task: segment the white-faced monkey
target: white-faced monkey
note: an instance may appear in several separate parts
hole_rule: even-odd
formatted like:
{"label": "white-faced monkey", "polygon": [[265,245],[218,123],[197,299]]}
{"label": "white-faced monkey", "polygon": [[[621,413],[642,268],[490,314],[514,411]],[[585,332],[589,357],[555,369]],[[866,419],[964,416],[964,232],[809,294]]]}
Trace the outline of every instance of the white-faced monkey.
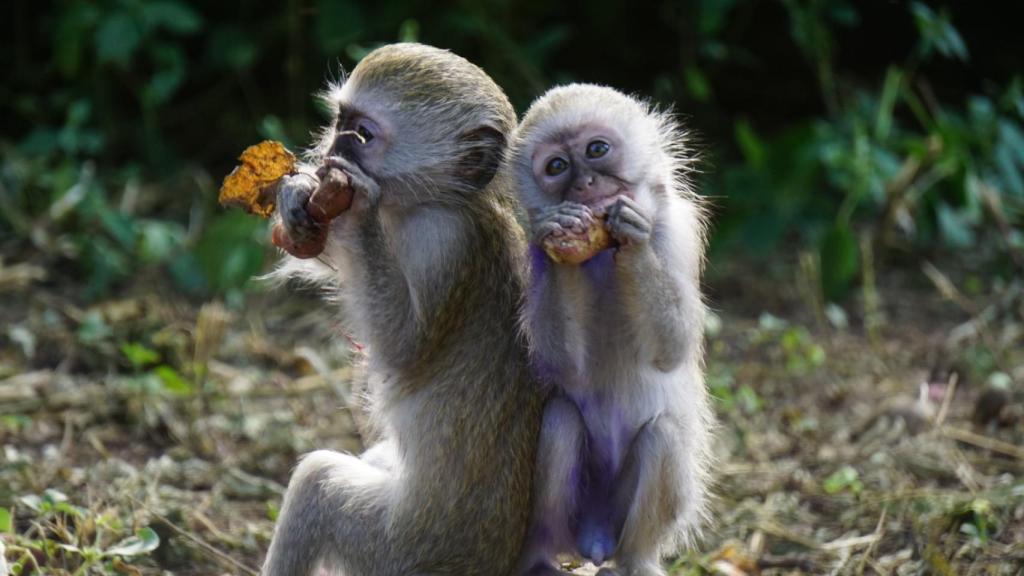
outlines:
{"label": "white-faced monkey", "polygon": [[[704,513],[709,469],[712,418],[702,372],[704,307],[699,286],[704,248],[704,214],[687,178],[691,159],[681,131],[669,116],[608,87],[572,85],[553,89],[533,104],[515,134],[511,160],[520,197],[531,218],[532,269],[524,316],[534,370],[554,390],[545,410],[539,450],[535,501],[531,532],[521,565],[523,573],[538,575],[561,574],[555,561],[559,554],[576,554],[599,564],[615,560],[600,573],[633,576],[661,575],[660,558],[691,536]],[[597,226],[613,245],[576,264],[565,263],[552,249],[567,239],[585,238]]]}

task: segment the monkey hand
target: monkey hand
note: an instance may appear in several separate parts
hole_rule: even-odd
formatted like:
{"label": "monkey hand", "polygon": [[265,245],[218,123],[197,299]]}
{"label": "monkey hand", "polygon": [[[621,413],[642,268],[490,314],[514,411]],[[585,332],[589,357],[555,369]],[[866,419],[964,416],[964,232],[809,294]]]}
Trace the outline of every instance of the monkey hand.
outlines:
{"label": "monkey hand", "polygon": [[588,228],[597,221],[589,206],[567,201],[560,204],[545,208],[536,213],[532,219],[533,242],[542,246],[551,237],[559,237],[584,234]]}
{"label": "monkey hand", "polygon": [[380,205],[382,195],[380,186],[373,178],[366,174],[360,166],[348,159],[338,156],[331,156],[325,159],[325,167],[341,170],[347,176],[349,185],[359,198],[353,200],[353,206],[356,210],[366,208],[376,210]]}
{"label": "monkey hand", "polygon": [[612,245],[612,239],[602,223],[588,206],[571,202],[564,203],[542,210],[535,215],[533,227],[533,241],[544,249],[553,262],[574,265],[581,264]]}
{"label": "monkey hand", "polygon": [[606,226],[613,239],[623,246],[643,246],[649,242],[653,228],[653,221],[643,208],[631,198],[626,196],[619,196],[615,203],[611,205],[607,212],[606,219]]}
{"label": "monkey hand", "polygon": [[311,258],[320,254],[326,242],[327,227],[313,218],[307,208],[311,197],[318,186],[318,181],[309,174],[301,173],[282,177],[277,185],[277,209],[280,219],[272,229],[272,243],[298,258]]}

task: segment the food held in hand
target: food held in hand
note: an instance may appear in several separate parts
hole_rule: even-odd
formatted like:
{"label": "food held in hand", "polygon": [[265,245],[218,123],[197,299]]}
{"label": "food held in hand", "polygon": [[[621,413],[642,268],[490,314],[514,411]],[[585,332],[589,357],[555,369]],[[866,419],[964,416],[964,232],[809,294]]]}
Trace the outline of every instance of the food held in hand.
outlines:
{"label": "food held in hand", "polygon": [[247,148],[238,159],[242,162],[224,179],[219,195],[219,202],[226,206],[238,206],[253,214],[266,218],[275,211],[276,189],[274,185],[281,177],[295,172],[296,157],[279,142],[267,140]]}
{"label": "food held in hand", "polygon": [[326,224],[350,207],[354,195],[347,175],[339,169],[331,167],[318,171],[321,181],[319,186],[310,197],[307,210],[311,218],[319,224]]}
{"label": "food held in hand", "polygon": [[569,233],[562,236],[549,236],[542,242],[542,247],[548,255],[554,262],[564,264],[577,265],[587,261],[603,250],[613,246],[613,240],[605,227],[604,221],[600,219],[594,221],[588,229],[579,234]]}
{"label": "food held in hand", "polygon": [[276,223],[272,231],[272,243],[293,256],[304,259],[319,256],[325,249],[330,222],[351,207],[353,195],[348,176],[340,170],[330,167],[324,167],[317,171],[317,176],[320,180],[317,187],[310,195],[304,206],[308,220],[298,227],[301,232],[301,238],[292,238],[281,222]]}
{"label": "food held in hand", "polygon": [[310,236],[299,242],[294,241],[288,234],[282,223],[278,222],[273,225],[271,239],[272,243],[296,258],[305,259],[317,257],[322,253],[326,244],[327,234],[327,226],[315,228]]}

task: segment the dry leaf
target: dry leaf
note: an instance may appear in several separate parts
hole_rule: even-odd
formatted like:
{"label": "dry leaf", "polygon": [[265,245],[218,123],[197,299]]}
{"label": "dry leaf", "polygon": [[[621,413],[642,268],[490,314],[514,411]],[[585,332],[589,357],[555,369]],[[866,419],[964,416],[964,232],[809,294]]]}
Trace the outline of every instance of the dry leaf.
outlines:
{"label": "dry leaf", "polygon": [[275,208],[275,197],[272,185],[280,178],[295,171],[296,157],[279,142],[268,140],[247,148],[238,159],[243,163],[238,166],[224,179],[219,196],[219,202],[226,206],[232,205],[241,207],[250,213],[266,218],[272,214]]}

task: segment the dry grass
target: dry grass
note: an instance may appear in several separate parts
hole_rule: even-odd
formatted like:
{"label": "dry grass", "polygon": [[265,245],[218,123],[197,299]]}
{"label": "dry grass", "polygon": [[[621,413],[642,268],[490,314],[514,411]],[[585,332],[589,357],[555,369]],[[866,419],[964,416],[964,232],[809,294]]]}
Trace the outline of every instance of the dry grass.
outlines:
{"label": "dry grass", "polygon": [[[750,279],[720,271],[711,282],[720,322],[709,338],[709,383],[718,398],[720,463],[714,521],[699,549],[674,561],[673,574],[1021,574],[1024,569],[1024,312],[1019,294],[1005,302],[1012,284],[970,298],[938,292],[922,273],[880,276],[882,322],[874,339],[866,337],[859,296],[847,303],[851,327],[798,306],[786,272]],[[8,268],[15,277],[0,279],[0,343],[0,506],[13,514],[12,528],[2,536],[7,562],[45,573],[246,574],[255,571],[268,543],[283,486],[298,455],[314,448],[360,450],[360,440],[348,410],[348,365],[353,353],[336,320],[313,295],[253,293],[244,309],[189,305],[157,285],[138,285],[118,299],[83,307],[70,284],[39,284],[44,277],[26,268]],[[157,549],[135,555],[98,555],[148,525],[161,540]]]}

